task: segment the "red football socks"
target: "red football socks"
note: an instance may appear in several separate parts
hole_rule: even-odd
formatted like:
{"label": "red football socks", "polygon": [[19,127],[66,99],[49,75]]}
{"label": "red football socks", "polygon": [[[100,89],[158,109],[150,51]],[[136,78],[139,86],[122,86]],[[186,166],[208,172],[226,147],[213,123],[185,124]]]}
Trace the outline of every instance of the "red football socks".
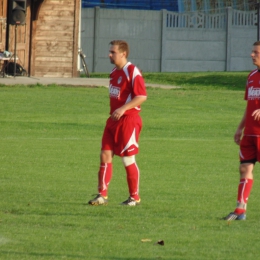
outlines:
{"label": "red football socks", "polygon": [[112,177],[112,163],[101,163],[100,165],[100,169],[98,175],[98,191],[103,197],[107,197],[108,190],[108,186]]}
{"label": "red football socks", "polygon": [[127,175],[127,179],[129,190],[130,197],[131,197],[138,201],[140,198],[138,192],[139,194],[139,171],[138,167],[136,163],[134,163],[130,165],[126,167],[125,167]]}
{"label": "red football socks", "polygon": [[240,214],[244,213],[246,211],[246,207],[247,203],[253,183],[253,179],[243,179],[245,178],[241,179],[240,178],[240,182],[238,186],[238,187],[237,206],[235,210],[235,213]]}

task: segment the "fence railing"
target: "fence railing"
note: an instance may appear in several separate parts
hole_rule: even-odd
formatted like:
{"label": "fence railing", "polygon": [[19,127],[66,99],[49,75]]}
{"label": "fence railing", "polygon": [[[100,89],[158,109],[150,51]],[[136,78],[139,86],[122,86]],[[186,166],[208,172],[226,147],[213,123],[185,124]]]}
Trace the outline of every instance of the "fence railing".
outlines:
{"label": "fence railing", "polygon": [[257,22],[257,16],[255,11],[249,11],[247,12],[243,11],[233,10],[232,21],[232,25],[237,26],[255,26],[255,25]]}
{"label": "fence railing", "polygon": [[[226,27],[227,19],[227,12],[218,13],[214,14],[210,14],[202,12],[176,13],[178,12],[167,12],[167,16],[166,26],[169,28],[191,28],[214,29],[223,29]],[[257,20],[257,16],[254,11],[239,11],[233,9],[231,13],[232,13],[232,26],[255,26]]]}

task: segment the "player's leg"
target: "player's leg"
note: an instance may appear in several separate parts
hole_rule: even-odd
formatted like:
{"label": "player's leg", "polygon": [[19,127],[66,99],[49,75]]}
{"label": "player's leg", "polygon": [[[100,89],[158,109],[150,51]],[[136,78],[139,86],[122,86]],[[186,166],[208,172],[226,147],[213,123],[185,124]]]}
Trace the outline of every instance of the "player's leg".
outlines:
{"label": "player's leg", "polygon": [[125,204],[133,206],[140,204],[139,187],[139,180],[140,176],[139,169],[135,160],[135,156],[133,155],[131,156],[126,156],[122,157],[122,161],[124,165],[126,172],[128,187],[129,193],[129,197],[127,201],[123,202],[123,204]]}
{"label": "player's leg", "polygon": [[254,163],[241,163],[239,168],[240,174],[240,181],[238,187],[237,200],[237,204],[235,209],[233,213],[232,211],[226,218],[225,216],[225,220],[245,220],[246,218],[246,211],[248,199],[252,188],[253,182],[253,173]]}
{"label": "player's leg", "polygon": [[252,188],[253,182],[253,173],[254,163],[241,163],[239,168],[240,174],[240,181],[238,186],[237,205],[237,206],[234,212],[238,214],[241,214],[246,212],[246,209],[249,196]]}
{"label": "player's leg", "polygon": [[111,180],[112,176],[112,165],[113,151],[109,150],[102,150],[100,156],[100,168],[98,174],[98,190],[99,194],[107,199],[108,191],[108,186]]}
{"label": "player's leg", "polygon": [[135,160],[135,155],[139,152],[139,147],[138,143],[140,132],[142,127],[142,123],[141,119],[139,115],[135,115],[133,116],[127,116],[122,120],[120,125],[118,126],[117,145],[115,149],[115,154],[116,154],[122,157],[122,161],[124,165],[126,172],[129,194],[129,198],[121,204],[125,205],[134,206],[140,204],[139,188],[139,184],[140,174],[139,169]]}
{"label": "player's leg", "polygon": [[[242,220],[246,219],[246,211],[248,199],[252,188],[253,182],[253,173],[254,165],[257,159],[256,159],[256,146],[254,145],[253,138],[249,137],[251,138],[243,138],[241,142],[240,149],[240,167],[239,165],[240,181],[238,186],[237,199],[237,204],[235,210],[228,215],[225,219],[226,220]],[[255,158],[255,159],[247,159],[249,158]]]}
{"label": "player's leg", "polygon": [[90,206],[91,205],[106,205],[108,202],[108,187],[110,182],[112,178],[112,165],[113,151],[109,150],[102,150],[100,156],[100,165],[98,173],[98,195],[93,199],[89,201]]}
{"label": "player's leg", "polygon": [[111,132],[109,130],[111,127],[110,120],[107,120],[107,123],[105,128],[104,131],[102,139],[102,144],[100,156],[100,165],[98,173],[98,195],[93,199],[89,201],[90,206],[91,205],[103,205],[108,203],[108,187],[110,182],[112,178],[112,161],[114,153],[113,152],[113,147],[114,143],[113,136],[111,136]]}

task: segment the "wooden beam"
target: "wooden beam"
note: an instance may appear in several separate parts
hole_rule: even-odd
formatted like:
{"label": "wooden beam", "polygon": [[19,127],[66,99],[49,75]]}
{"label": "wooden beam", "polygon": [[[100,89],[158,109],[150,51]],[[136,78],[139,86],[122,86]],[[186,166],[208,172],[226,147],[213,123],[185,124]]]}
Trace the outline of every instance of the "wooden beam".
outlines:
{"label": "wooden beam", "polygon": [[79,73],[77,69],[78,61],[78,57],[79,39],[79,33],[80,11],[80,0],[73,0],[75,1],[75,5],[74,10],[75,10],[74,15],[74,27],[73,44],[73,56],[72,73],[72,77],[78,77],[79,75]]}

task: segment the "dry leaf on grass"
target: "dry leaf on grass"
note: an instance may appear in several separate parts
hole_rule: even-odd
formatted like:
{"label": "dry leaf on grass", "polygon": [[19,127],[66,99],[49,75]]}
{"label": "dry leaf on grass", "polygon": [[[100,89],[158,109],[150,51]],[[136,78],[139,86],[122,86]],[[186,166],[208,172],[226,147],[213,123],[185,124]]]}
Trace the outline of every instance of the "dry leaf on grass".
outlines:
{"label": "dry leaf on grass", "polygon": [[149,239],[141,239],[141,242],[151,242],[153,240]]}

